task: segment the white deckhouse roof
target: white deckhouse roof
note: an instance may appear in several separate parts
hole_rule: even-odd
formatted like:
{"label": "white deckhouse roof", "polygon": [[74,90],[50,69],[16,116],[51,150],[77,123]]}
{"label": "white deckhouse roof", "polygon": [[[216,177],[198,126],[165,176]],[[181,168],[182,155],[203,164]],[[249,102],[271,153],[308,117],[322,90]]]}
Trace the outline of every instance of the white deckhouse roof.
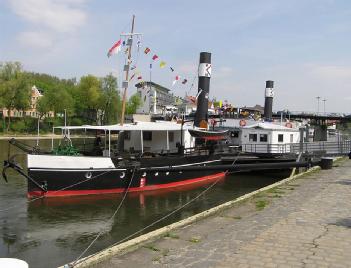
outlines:
{"label": "white deckhouse roof", "polygon": [[260,122],[255,124],[243,127],[245,129],[253,129],[251,128],[260,129],[271,130],[284,131],[296,132],[300,131],[296,128],[290,128],[280,125],[275,124],[268,122]]}

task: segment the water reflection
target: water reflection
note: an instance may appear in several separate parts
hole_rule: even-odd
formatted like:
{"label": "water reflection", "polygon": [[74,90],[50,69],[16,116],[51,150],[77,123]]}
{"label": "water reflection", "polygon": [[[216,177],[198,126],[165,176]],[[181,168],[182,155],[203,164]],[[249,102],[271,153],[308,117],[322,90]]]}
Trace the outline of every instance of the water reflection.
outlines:
{"label": "water reflection", "polygon": [[[2,238],[0,242],[0,257],[14,257],[26,260],[33,267],[55,267],[73,260],[88,246],[98,233],[102,231],[102,235],[86,254],[91,254],[125,238],[157,220],[174,211],[199,195],[209,184],[187,186],[182,188],[166,189],[160,192],[130,193],[126,198],[117,215],[109,221],[122,199],[122,194],[78,197],[67,197],[47,198],[29,202],[26,198],[26,183],[24,179],[11,172],[8,185],[1,179],[0,186],[0,233]],[[276,181],[286,175],[280,174],[259,175],[249,174],[236,174],[220,181],[209,191],[184,208],[176,212],[166,219],[156,224],[150,229],[144,230],[147,232],[195,214],[251,191]],[[7,144],[0,140],[0,160],[5,158],[7,154]],[[51,146],[51,140],[46,140],[41,145]],[[10,206],[15,206],[11,209],[6,211],[1,210]],[[19,160],[23,161],[26,157],[20,156]]]}

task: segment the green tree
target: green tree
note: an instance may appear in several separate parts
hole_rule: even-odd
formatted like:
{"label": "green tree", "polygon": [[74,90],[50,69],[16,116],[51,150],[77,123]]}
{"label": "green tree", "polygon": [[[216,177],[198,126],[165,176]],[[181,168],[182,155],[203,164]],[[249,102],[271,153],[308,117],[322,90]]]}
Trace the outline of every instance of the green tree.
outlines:
{"label": "green tree", "polygon": [[47,91],[56,89],[58,87],[63,88],[68,91],[73,87],[74,87],[76,83],[76,79],[75,78],[69,79],[61,79],[57,77],[51,75],[38,73],[29,72],[25,72],[27,77],[28,77],[29,82],[33,85],[35,85],[45,93]]}
{"label": "green tree", "polygon": [[137,93],[131,96],[126,104],[126,114],[132,114],[136,113],[137,108],[140,107],[141,103],[141,99],[139,94]]}
{"label": "green tree", "polygon": [[43,96],[39,100],[37,104],[37,110],[40,114],[40,118],[42,118],[48,113],[51,111],[54,112],[54,117],[57,117],[57,113],[62,114],[66,111],[68,116],[70,116],[74,115],[74,102],[73,98],[69,92],[63,88],[57,87],[56,89],[52,90],[51,89],[46,91]]}
{"label": "green tree", "polygon": [[103,101],[102,112],[102,123],[104,124],[108,124],[117,123],[118,120],[121,112],[121,101],[120,94],[117,87],[117,78],[115,77],[110,73],[110,74],[106,76],[101,79],[102,87],[102,93],[103,91],[102,97]]}
{"label": "green tree", "polygon": [[11,116],[11,112],[16,109],[18,111],[22,111],[26,109],[30,106],[30,95],[31,91],[27,76],[22,72],[22,68],[20,62],[6,62],[0,66],[0,88],[1,102],[8,111],[8,119],[7,132],[10,128]]}
{"label": "green tree", "polygon": [[44,115],[45,115],[51,111],[53,111],[52,106],[50,102],[50,100],[47,96],[47,94],[46,93],[43,97],[39,98],[38,102],[37,103],[37,107],[36,107],[38,114],[39,112],[39,117],[40,119],[44,117]]}
{"label": "green tree", "polygon": [[74,95],[75,105],[76,110],[80,116],[85,117],[89,121],[93,122],[98,123],[99,119],[99,113],[104,105],[104,100],[102,92],[102,88],[101,81],[96,77],[92,75],[83,76],[80,81],[73,94]]}

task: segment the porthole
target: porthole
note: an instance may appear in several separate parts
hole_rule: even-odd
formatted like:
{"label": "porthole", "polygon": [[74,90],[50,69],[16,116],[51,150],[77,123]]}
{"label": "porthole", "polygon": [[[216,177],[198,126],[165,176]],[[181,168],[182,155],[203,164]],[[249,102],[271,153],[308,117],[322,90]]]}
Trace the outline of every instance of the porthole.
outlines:
{"label": "porthole", "polygon": [[92,177],[92,172],[88,171],[89,172],[86,172],[85,176],[88,180],[89,179]]}

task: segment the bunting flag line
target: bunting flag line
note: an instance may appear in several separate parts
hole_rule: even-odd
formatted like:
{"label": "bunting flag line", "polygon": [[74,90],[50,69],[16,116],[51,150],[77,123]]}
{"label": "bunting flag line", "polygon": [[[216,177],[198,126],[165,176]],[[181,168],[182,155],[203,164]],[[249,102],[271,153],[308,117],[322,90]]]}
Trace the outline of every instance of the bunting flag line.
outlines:
{"label": "bunting flag line", "polygon": [[130,70],[133,70],[137,68],[135,67],[137,66],[133,65]]}
{"label": "bunting flag line", "polygon": [[142,76],[138,76],[137,78],[138,80],[142,80]]}
{"label": "bunting flag line", "polygon": [[146,47],[144,51],[145,54],[147,54],[152,50],[150,48]]}
{"label": "bunting flag line", "polygon": [[175,79],[172,84],[172,86],[174,86],[176,82],[180,79],[180,76],[177,75],[175,78]]}
{"label": "bunting flag line", "polygon": [[[160,57],[156,54],[153,53],[151,54],[151,49],[152,48],[148,47],[143,46],[138,40],[138,48],[144,48],[144,54],[148,54],[154,55],[151,57],[153,61],[159,60],[160,61],[159,66],[161,68],[165,68],[167,65],[168,64],[164,61],[163,60],[161,61]],[[172,84],[173,87],[177,82],[179,79],[180,81],[180,77],[178,74],[173,81]],[[181,82],[184,86],[185,85],[188,83],[188,79],[184,78]],[[176,71],[175,70],[172,66],[169,66],[169,69],[172,73]],[[150,72],[152,69],[152,63],[150,63]],[[190,86],[193,87],[193,84]]]}
{"label": "bunting flag line", "polygon": [[114,54],[117,54],[121,49],[121,43],[122,43],[121,39],[119,40],[112,46],[108,52],[107,56],[110,57]]}

